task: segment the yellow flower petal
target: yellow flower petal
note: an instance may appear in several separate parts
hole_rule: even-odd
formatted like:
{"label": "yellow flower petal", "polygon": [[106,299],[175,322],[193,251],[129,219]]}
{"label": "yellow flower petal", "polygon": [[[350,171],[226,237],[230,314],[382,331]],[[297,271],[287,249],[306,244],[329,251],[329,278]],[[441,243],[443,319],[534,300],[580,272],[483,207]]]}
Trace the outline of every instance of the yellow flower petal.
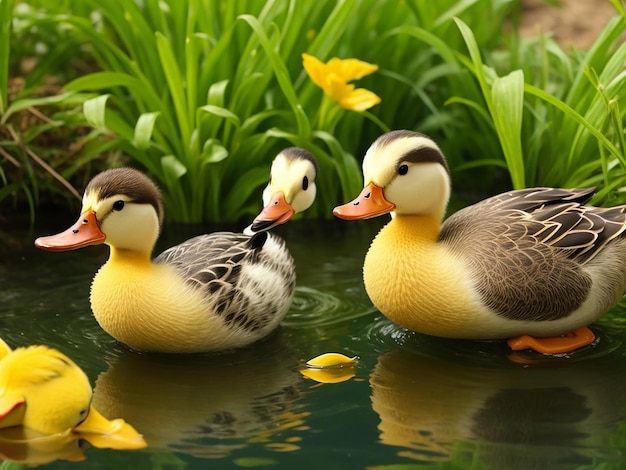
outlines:
{"label": "yellow flower petal", "polygon": [[325,64],[315,57],[305,53],[302,54],[303,62],[303,66],[305,70],[313,82],[319,87],[323,89],[325,88],[325,83],[327,74],[326,69],[326,64]]}
{"label": "yellow flower petal", "polygon": [[307,367],[315,369],[321,369],[350,367],[354,367],[358,359],[357,356],[350,358],[342,354],[336,353],[325,353],[310,360],[306,363]]}
{"label": "yellow flower petal", "polygon": [[355,366],[359,357],[354,357],[350,358],[342,354],[336,353],[325,353],[310,360],[306,363],[306,367],[300,368],[300,373],[304,376],[320,383],[339,383],[350,379],[355,376]]}
{"label": "yellow flower petal", "polygon": [[341,106],[347,109],[358,112],[366,110],[381,102],[381,98],[374,93],[366,89],[361,88],[353,90],[350,94],[345,95],[338,101]]}
{"label": "yellow flower petal", "polygon": [[327,65],[331,71],[338,74],[346,82],[359,79],[378,70],[378,66],[376,65],[361,61],[357,59],[332,59]]}
{"label": "yellow flower petal", "polygon": [[354,85],[348,84],[344,81],[336,74],[329,74],[326,78],[325,82],[325,86],[323,88],[325,95],[337,102],[339,102],[354,91]]}
{"label": "yellow flower petal", "polygon": [[344,369],[328,369],[330,370],[322,369],[301,369],[300,372],[302,375],[319,383],[338,383],[346,381],[355,376],[354,368],[350,368]]}
{"label": "yellow flower petal", "polygon": [[379,103],[381,99],[375,94],[365,89],[357,89],[347,82],[361,78],[378,70],[378,66],[352,58],[346,59],[332,58],[325,64],[313,56],[303,53],[303,66],[313,82],[324,91],[324,94],[348,110],[363,111]]}

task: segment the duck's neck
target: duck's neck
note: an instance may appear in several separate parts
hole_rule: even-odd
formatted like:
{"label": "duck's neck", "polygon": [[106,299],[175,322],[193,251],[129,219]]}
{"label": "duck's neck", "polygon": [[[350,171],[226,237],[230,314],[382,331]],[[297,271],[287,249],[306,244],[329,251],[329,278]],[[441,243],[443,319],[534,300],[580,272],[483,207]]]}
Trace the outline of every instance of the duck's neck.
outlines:
{"label": "duck's neck", "polygon": [[141,251],[122,249],[111,246],[110,249],[110,254],[108,262],[116,264],[123,263],[131,263],[139,266],[146,265],[151,265],[151,251]]}
{"label": "duck's neck", "polygon": [[436,244],[440,228],[440,219],[430,216],[396,215],[378,234],[370,247],[364,262],[364,279],[368,292],[372,298],[371,290],[375,290],[374,297],[378,294],[383,298],[394,295],[397,286],[410,286],[414,284],[416,278],[423,278],[429,282],[429,273],[436,271],[433,267],[438,261]]}
{"label": "duck's neck", "polygon": [[429,244],[436,243],[439,235],[441,224],[441,218],[437,216],[427,215],[396,215],[383,230],[393,237],[396,243],[416,243]]}

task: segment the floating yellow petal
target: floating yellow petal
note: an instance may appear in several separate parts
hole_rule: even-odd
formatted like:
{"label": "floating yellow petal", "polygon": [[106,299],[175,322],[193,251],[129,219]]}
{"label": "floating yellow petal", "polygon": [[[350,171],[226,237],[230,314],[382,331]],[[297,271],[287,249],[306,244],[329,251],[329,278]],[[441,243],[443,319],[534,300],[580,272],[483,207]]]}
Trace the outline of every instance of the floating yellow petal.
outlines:
{"label": "floating yellow petal", "polygon": [[378,66],[352,58],[346,59],[332,58],[328,63],[324,63],[315,57],[308,54],[302,54],[304,68],[313,82],[324,91],[324,94],[348,110],[363,111],[379,103],[381,99],[371,91],[364,89],[357,89],[347,82],[359,79],[378,70]]}
{"label": "floating yellow petal", "polygon": [[355,374],[354,368],[359,357],[350,358],[338,353],[325,353],[307,362],[305,367],[300,369],[300,373],[306,377],[321,383],[339,383],[351,379]]}
{"label": "floating yellow petal", "polygon": [[312,359],[306,363],[307,367],[316,369],[342,368],[347,367],[354,367],[358,359],[357,356],[350,358],[342,354],[336,353],[326,353]]}

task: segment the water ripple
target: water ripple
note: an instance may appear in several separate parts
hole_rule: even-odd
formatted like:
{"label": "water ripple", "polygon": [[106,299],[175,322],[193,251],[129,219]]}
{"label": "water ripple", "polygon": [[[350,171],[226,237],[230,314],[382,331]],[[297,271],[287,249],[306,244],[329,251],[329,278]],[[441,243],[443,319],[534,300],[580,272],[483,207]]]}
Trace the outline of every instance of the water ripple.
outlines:
{"label": "water ripple", "polygon": [[314,288],[305,286],[298,286],[290,309],[283,323],[285,326],[297,327],[324,326],[344,322],[370,314],[376,311],[367,298],[360,289],[348,289],[340,297],[327,291],[323,292]]}
{"label": "water ripple", "polygon": [[510,350],[505,340],[473,340],[442,338],[427,335],[414,332],[400,326],[382,316],[366,326],[365,335],[368,342],[380,351],[398,348],[418,353],[433,358],[446,358],[450,360],[478,364],[491,364],[515,363],[525,366],[558,367],[577,362],[593,360],[607,356],[612,356],[617,358],[624,349],[622,332],[617,332],[602,324],[595,324],[591,326],[596,335],[596,340],[593,344],[570,353],[558,355],[544,355],[530,350],[515,352]]}

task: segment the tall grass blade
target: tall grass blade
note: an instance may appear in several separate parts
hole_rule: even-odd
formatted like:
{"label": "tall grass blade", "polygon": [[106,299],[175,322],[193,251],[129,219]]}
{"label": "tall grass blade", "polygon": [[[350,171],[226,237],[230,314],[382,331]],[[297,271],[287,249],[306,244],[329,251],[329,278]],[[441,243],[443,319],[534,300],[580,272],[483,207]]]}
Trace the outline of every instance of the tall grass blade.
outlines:
{"label": "tall grass blade", "polygon": [[0,117],[3,116],[8,106],[8,90],[9,68],[9,62],[13,12],[16,0],[0,0]]}
{"label": "tall grass blade", "polygon": [[[168,89],[175,107],[176,117],[183,144],[187,149],[191,141],[193,115],[188,105],[184,91],[184,82],[175,57],[169,40],[160,32],[155,33],[160,61],[168,84]],[[182,154],[179,158],[185,158]]]}
{"label": "tall grass blade", "polygon": [[89,124],[93,127],[102,129],[106,128],[106,104],[110,96],[108,93],[85,101],[83,105],[83,112]]}
{"label": "tall grass blade", "polygon": [[304,138],[311,134],[311,127],[308,118],[300,105],[288,71],[283,61],[271,44],[266,34],[258,20],[254,17],[250,15],[241,15],[240,18],[251,26],[269,59],[282,92],[287,100],[296,119],[298,134]]}
{"label": "tall grass blade", "polygon": [[139,150],[147,150],[150,146],[155,124],[161,112],[151,112],[147,113],[143,113],[137,121],[134,134],[133,143]]}
{"label": "tall grass blade", "polygon": [[524,157],[521,138],[522,121],[524,98],[524,75],[521,70],[517,70],[504,77],[499,77],[494,80],[491,91],[492,115],[495,126],[508,166],[514,188],[520,189],[525,187],[525,178]]}

